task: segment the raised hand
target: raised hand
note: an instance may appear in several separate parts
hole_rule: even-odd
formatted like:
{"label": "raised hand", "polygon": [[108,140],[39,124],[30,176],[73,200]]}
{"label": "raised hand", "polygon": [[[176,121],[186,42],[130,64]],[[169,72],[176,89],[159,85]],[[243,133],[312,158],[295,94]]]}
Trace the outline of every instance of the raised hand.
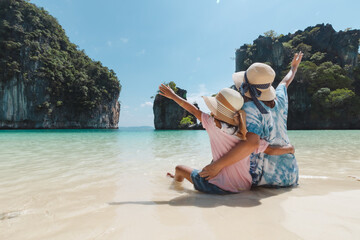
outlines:
{"label": "raised hand", "polygon": [[302,59],[303,55],[303,54],[300,50],[300,52],[295,54],[291,64],[291,67],[293,71],[297,71],[297,69]]}
{"label": "raised hand", "polygon": [[290,85],[294,78],[298,67],[301,62],[303,55],[303,54],[300,50],[300,52],[295,54],[293,59],[291,63],[291,68],[287,75],[284,77],[280,83],[281,84],[285,84],[286,88],[287,87]]}
{"label": "raised hand", "polygon": [[173,97],[176,96],[175,92],[168,86],[164,84],[161,84],[159,87],[160,92],[158,93],[161,95],[170,99],[171,99],[175,98]]}

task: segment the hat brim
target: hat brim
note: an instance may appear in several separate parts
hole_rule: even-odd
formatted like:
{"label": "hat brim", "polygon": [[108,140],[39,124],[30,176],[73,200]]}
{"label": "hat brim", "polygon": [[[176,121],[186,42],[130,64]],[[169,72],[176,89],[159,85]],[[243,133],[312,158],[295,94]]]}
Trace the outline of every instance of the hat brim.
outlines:
{"label": "hat brim", "polygon": [[[276,92],[273,86],[271,86],[267,89],[263,90],[260,91],[262,92],[260,97],[258,99],[262,101],[271,101],[275,99],[276,97]],[[240,71],[242,72],[237,72],[232,75],[232,78],[234,82],[236,89],[239,90],[244,80],[245,71]],[[251,96],[249,92],[247,92],[246,91],[245,96],[251,98]]]}
{"label": "hat brim", "polygon": [[203,98],[205,103],[209,109],[214,115],[217,119],[225,122],[232,125],[236,126],[236,124],[233,118],[228,118],[230,117],[226,116],[217,110],[218,108],[218,103],[215,97],[211,97],[203,96],[201,97]]}
{"label": "hat brim", "polygon": [[239,71],[241,72],[236,72],[232,74],[232,78],[234,83],[237,90],[239,90],[241,86],[244,81],[244,79],[245,71]]}

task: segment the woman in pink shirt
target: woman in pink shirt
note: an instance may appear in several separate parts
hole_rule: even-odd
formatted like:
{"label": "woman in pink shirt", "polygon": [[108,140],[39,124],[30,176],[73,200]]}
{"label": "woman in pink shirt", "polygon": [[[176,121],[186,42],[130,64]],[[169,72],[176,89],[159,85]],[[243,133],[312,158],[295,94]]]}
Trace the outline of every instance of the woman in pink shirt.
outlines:
{"label": "woman in pink shirt", "polygon": [[[213,161],[216,161],[229,151],[242,140],[246,140],[246,133],[245,112],[241,110],[244,102],[242,97],[239,92],[229,88],[222,89],[215,97],[203,97],[206,104],[211,111],[210,115],[202,112],[196,107],[180,97],[176,95],[172,89],[163,84],[159,88],[159,94],[173,100],[186,110],[195,116],[202,124],[209,135],[213,159]],[[249,172],[250,168],[250,164],[249,155],[243,159],[233,164],[222,169],[218,175],[210,180],[200,177],[198,170],[186,166],[180,165],[176,166],[175,171],[175,175],[168,173],[168,175],[177,181],[182,182],[184,178],[194,184],[195,189],[202,192],[209,193],[219,194],[236,193],[241,191],[250,189],[252,178]],[[270,148],[265,140],[261,140],[256,152],[261,152],[266,151],[273,155],[277,155],[295,151],[291,145],[286,147],[278,148]]]}

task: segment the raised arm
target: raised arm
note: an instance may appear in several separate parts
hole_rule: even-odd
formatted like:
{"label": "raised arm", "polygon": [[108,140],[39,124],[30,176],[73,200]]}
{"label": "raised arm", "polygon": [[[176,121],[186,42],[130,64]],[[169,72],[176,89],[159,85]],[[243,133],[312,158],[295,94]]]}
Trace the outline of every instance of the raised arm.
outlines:
{"label": "raised arm", "polygon": [[290,85],[294,78],[297,71],[297,69],[302,59],[303,55],[303,54],[300,50],[300,52],[295,54],[293,59],[291,65],[290,71],[288,73],[283,79],[280,83],[281,84],[285,84],[288,89],[289,84]]}
{"label": "raised arm", "polygon": [[289,154],[289,153],[293,154],[295,153],[295,149],[293,145],[289,144],[286,146],[268,146],[266,150],[263,152],[269,155],[278,155]]}
{"label": "raised arm", "polygon": [[161,95],[168,98],[173,100],[180,106],[186,110],[190,113],[194,115],[199,121],[201,121],[201,117],[202,111],[201,111],[192,104],[191,104],[179,96],[175,94],[175,93],[170,87],[163,84],[162,83],[159,87],[160,92],[158,93]]}
{"label": "raised arm", "polygon": [[208,165],[200,172],[200,177],[205,177],[207,181],[208,180],[214,177],[225,167],[233,164],[247,157],[259,147],[260,139],[259,135],[255,134],[249,131],[246,135],[246,140],[242,141],[241,141],[222,157],[216,161]]}

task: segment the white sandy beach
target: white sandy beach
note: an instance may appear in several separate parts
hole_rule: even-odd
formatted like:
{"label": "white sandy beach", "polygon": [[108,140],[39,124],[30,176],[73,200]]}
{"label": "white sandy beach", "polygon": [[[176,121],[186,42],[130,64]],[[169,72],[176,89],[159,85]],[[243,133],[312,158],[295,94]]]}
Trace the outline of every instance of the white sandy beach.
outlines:
{"label": "white sandy beach", "polygon": [[[184,184],[183,188],[175,184],[173,192],[166,191],[166,186],[161,190],[149,192],[150,199],[143,199],[135,191],[133,196],[118,196],[118,201],[111,203],[120,215],[126,218],[118,220],[120,225],[125,225],[124,229],[115,234],[115,236],[124,236],[124,239],[141,239],[149,235],[153,239],[235,239],[241,236],[253,239],[357,239],[360,233],[360,209],[357,205],[360,199],[360,182],[341,180],[302,179],[299,187],[291,189],[267,189],[263,188],[241,194],[226,196],[217,196],[202,194],[192,190],[190,184]],[[132,214],[136,211],[140,214]]]}
{"label": "white sandy beach", "polygon": [[[48,196],[46,189],[36,191],[38,198],[34,197],[23,204],[26,210],[18,209],[1,215],[1,239],[144,239],[236,239],[241,236],[251,239],[357,239],[360,234],[360,209],[357,205],[360,201],[360,182],[353,179],[343,180],[315,179],[301,179],[299,187],[288,189],[270,189],[262,188],[240,194],[225,196],[217,196],[198,193],[187,183],[181,184],[172,184],[172,180],[163,176],[151,176],[149,181],[145,181],[150,177],[143,174],[143,178],[127,176],[119,179],[118,189],[112,189],[102,184],[93,193],[84,186],[71,191],[64,191]],[[140,189],[137,183],[144,181]]]}

